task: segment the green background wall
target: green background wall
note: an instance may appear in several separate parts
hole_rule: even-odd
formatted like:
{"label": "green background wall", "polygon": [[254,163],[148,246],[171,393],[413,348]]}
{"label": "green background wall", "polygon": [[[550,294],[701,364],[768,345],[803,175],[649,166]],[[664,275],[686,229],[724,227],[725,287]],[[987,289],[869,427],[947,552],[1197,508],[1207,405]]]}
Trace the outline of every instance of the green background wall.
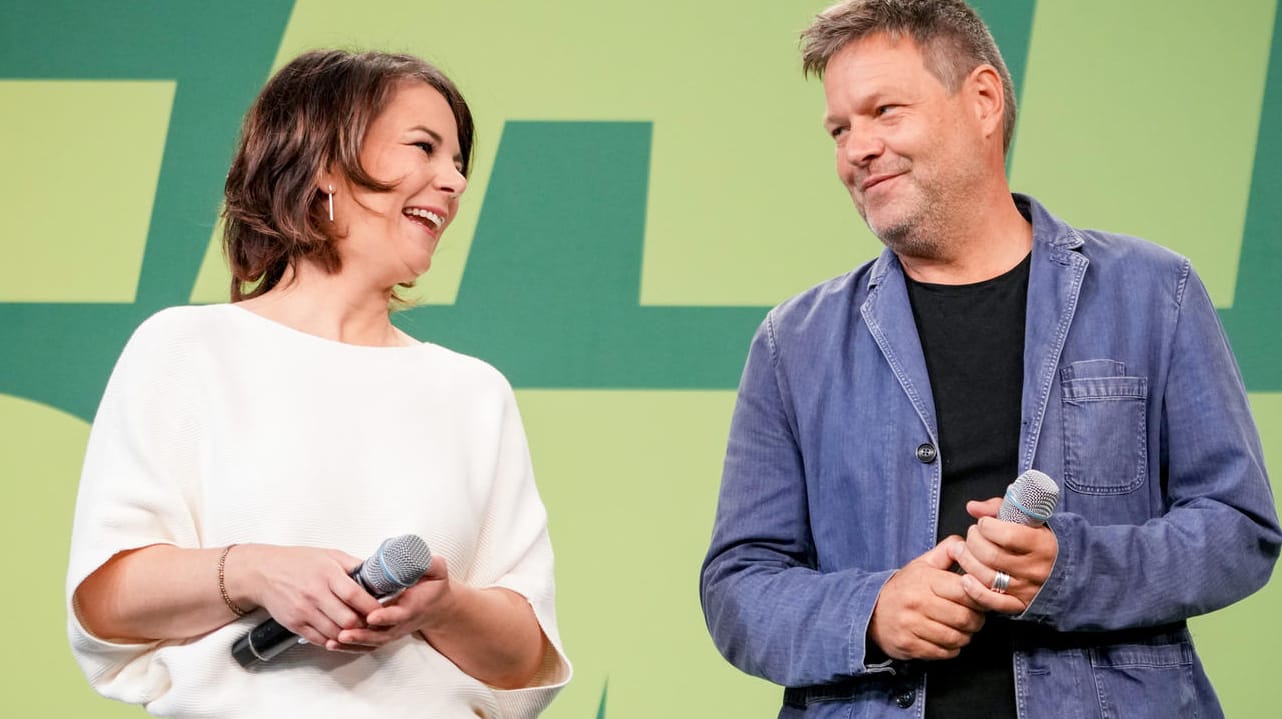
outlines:
{"label": "green background wall", "polygon": [[[109,3],[3,0],[0,7],[0,486],[6,517],[0,528],[8,578],[0,598],[9,650],[0,661],[0,713],[8,717],[137,716],[143,712],[93,696],[71,659],[64,640],[62,585],[73,499],[89,422],[113,362],[133,326],[164,305],[224,300],[226,275],[212,239],[222,183],[241,115],[271,70],[306,48],[338,45],[414,52],[437,62],[461,85],[480,121],[477,165],[463,209],[418,290],[423,305],[397,318],[406,330],[496,363],[517,386],[557,552],[561,628],[577,674],[546,717],[774,717],[780,690],[726,666],[708,640],[697,603],[697,571],[708,537],[733,392],[751,332],[768,307],[878,251],[833,175],[830,142],[821,130],[822,90],[798,72],[797,33],[826,2],[776,0],[472,2],[296,0]],[[1210,286],[1242,365],[1271,465],[1282,463],[1282,300],[1269,280],[1282,275],[1282,51],[1282,21],[1273,0],[1213,4],[1189,0],[986,0],[979,3],[1014,73],[1022,111],[1010,165],[1012,182],[1075,223],[1144,235],[1191,257]],[[1196,640],[1230,717],[1274,716],[1272,657],[1282,640],[1282,591],[1276,582],[1246,601],[1193,623]]]}

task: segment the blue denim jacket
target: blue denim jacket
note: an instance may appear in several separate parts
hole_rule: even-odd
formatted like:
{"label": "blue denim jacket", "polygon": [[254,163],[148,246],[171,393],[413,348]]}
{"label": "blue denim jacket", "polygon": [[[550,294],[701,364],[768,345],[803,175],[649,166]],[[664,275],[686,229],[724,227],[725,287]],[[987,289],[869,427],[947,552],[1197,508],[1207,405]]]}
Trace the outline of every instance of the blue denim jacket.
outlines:
{"label": "blue denim jacket", "polygon": [[[1015,684],[1021,717],[1216,717],[1222,712],[1194,651],[1183,620],[1226,606],[1266,584],[1282,543],[1259,441],[1237,366],[1204,286],[1183,257],[1139,239],[1070,227],[1027,196],[1014,196],[1034,233],[1027,306],[1019,466],[1043,470],[1062,485],[1062,502],[1050,523],[1060,546],[1050,578],[1016,625]],[[878,591],[895,570],[935,545],[941,470],[918,446],[939,445],[932,396],[901,266],[889,250],[856,270],[792,298],[770,312],[752,342],[733,417],[712,541],[702,572],[701,596],[708,627],[719,650],[740,669],[788,687],[780,717],[921,717],[927,686],[912,663],[866,663],[865,634]]]}

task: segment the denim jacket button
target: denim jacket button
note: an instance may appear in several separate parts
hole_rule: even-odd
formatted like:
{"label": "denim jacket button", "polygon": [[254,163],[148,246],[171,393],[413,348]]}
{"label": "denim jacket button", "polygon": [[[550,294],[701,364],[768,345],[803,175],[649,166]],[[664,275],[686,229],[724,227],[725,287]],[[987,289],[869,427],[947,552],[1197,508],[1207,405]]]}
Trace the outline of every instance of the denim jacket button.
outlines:
{"label": "denim jacket button", "polygon": [[916,450],[916,458],[923,463],[928,464],[934,462],[938,454],[936,449],[931,443],[922,443]]}
{"label": "denim jacket button", "polygon": [[895,703],[901,708],[907,709],[914,703],[915,697],[915,693],[910,689],[905,689],[895,694],[894,699]]}

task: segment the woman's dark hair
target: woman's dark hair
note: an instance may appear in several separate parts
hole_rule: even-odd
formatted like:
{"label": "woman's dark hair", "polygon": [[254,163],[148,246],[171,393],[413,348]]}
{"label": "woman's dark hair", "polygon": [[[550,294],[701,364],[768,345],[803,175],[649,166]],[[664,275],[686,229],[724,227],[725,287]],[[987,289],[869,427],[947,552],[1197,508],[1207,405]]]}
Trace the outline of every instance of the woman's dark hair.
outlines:
{"label": "woman's dark hair", "polygon": [[331,273],[340,271],[341,263],[332,232],[327,231],[326,195],[315,186],[322,171],[339,171],[358,186],[382,193],[392,188],[367,174],[358,160],[368,127],[388,103],[402,82],[420,80],[440,92],[450,106],[458,128],[463,175],[468,175],[472,157],[474,128],[470,110],[458,89],[440,70],[414,55],[323,50],[303,54],[279,70],[267,83],[246,115],[225,186],[223,247],[231,270],[231,300],[236,301],[261,295],[277,285],[288,269],[304,258]]}

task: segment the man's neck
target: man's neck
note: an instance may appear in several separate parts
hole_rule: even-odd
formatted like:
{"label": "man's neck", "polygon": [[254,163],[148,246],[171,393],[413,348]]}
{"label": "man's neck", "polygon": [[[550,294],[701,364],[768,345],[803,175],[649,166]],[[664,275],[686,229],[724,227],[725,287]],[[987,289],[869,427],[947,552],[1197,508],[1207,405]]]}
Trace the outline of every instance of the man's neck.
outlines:
{"label": "man's neck", "polygon": [[950,285],[971,284],[997,277],[1018,265],[1031,251],[1033,239],[1032,225],[1019,211],[1007,191],[1003,201],[974,204],[983,209],[966,218],[959,218],[954,227],[945,231],[942,246],[944,252],[932,257],[919,257],[903,254],[897,255],[907,275],[918,282]]}

